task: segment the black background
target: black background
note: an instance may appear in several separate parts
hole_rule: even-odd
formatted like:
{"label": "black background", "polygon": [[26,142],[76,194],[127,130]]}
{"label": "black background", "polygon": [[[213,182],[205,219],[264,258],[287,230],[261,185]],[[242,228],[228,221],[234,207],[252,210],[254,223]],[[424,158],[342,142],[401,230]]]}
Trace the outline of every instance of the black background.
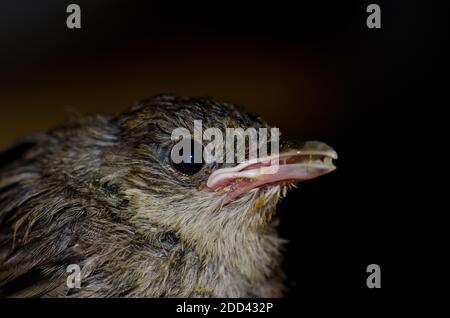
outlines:
{"label": "black background", "polygon": [[[339,152],[338,169],[328,176],[302,184],[281,203],[279,211],[282,219],[281,234],[288,239],[285,267],[292,287],[287,304],[295,307],[308,299],[341,300],[345,303],[364,303],[374,307],[388,299],[392,300],[402,295],[433,290],[432,284],[439,283],[445,269],[440,259],[446,251],[438,249],[445,233],[440,218],[446,209],[439,206],[439,198],[445,198],[446,149],[447,91],[444,45],[448,21],[445,9],[440,2],[398,1],[378,2],[382,11],[382,28],[369,30],[365,25],[367,1],[238,3],[227,2],[189,3],[141,1],[73,1],[82,7],[82,30],[67,30],[65,23],[67,1],[16,1],[2,4],[0,10],[0,67],[2,140],[3,144],[29,132],[49,128],[62,118],[62,108],[68,104],[84,111],[120,111],[134,101],[149,95],[168,92],[198,96],[209,95],[243,104],[278,126],[287,138],[324,140]],[[381,265],[381,290],[369,290],[366,286],[366,267],[373,263]]]}

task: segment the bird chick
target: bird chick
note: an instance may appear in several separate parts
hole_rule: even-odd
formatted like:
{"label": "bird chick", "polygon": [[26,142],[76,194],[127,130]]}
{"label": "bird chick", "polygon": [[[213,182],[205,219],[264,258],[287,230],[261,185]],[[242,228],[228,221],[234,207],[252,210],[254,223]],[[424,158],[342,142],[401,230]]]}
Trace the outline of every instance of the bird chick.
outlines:
{"label": "bird chick", "polygon": [[[338,157],[332,148],[320,142],[308,142],[298,147],[288,146],[279,156],[279,169],[273,174],[261,174],[259,167],[271,164],[271,159],[255,163],[200,163],[192,161],[174,163],[170,155],[175,142],[171,136],[174,129],[182,127],[192,132],[194,120],[201,120],[204,128],[214,127],[224,131],[229,127],[250,128],[270,128],[259,118],[241,111],[233,105],[208,99],[198,99],[164,95],[144,100],[120,115],[94,114],[73,118],[54,130],[27,138],[0,153],[0,296],[5,297],[281,297],[284,291],[284,276],[281,269],[283,239],[277,235],[276,203],[293,183],[313,178],[334,170],[331,160]],[[80,267],[80,286],[72,289],[67,283],[67,267],[74,263]]]}

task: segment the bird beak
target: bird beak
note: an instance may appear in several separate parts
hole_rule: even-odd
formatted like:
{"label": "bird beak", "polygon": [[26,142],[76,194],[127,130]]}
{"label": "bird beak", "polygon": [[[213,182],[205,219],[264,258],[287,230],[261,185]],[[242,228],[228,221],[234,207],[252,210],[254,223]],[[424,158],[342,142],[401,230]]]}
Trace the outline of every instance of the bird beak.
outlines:
{"label": "bird beak", "polygon": [[227,192],[229,199],[235,198],[253,189],[267,184],[288,183],[298,182],[315,178],[328,173],[336,169],[332,161],[337,158],[337,153],[329,146],[324,143],[316,141],[309,141],[298,147],[294,148],[289,147],[282,153],[247,161],[230,168],[222,168],[214,171],[208,179],[207,186],[210,190]]}

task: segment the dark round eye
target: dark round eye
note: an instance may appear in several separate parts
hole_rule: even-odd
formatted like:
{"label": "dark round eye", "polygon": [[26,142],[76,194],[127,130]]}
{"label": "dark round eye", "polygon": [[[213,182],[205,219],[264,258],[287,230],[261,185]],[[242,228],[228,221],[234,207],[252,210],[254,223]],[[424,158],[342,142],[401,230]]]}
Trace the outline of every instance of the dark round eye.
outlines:
{"label": "dark round eye", "polygon": [[182,142],[174,145],[171,150],[169,160],[173,168],[182,173],[188,175],[193,175],[197,173],[201,170],[204,165],[203,158],[202,159],[203,151],[203,146],[196,141],[190,139],[190,147],[187,146],[189,142],[188,140],[184,143],[184,147]]}

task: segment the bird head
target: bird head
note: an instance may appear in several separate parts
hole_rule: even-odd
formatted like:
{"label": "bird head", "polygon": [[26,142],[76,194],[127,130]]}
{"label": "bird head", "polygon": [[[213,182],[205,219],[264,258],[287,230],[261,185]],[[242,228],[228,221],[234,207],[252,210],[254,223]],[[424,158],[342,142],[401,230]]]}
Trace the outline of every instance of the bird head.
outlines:
{"label": "bird head", "polygon": [[[102,179],[101,183],[113,183],[119,179],[121,191],[132,208],[131,219],[142,229],[151,232],[165,231],[174,233],[188,245],[193,246],[200,254],[219,255],[222,249],[237,253],[232,242],[245,241],[250,237],[269,233],[276,224],[275,209],[277,203],[295,183],[323,175],[336,169],[331,160],[338,158],[336,152],[324,143],[315,141],[296,145],[281,141],[281,152],[241,162],[209,162],[196,158],[195,147],[202,149],[207,146],[204,140],[191,139],[191,151],[184,150],[182,162],[174,162],[173,157],[174,148],[179,140],[173,138],[173,130],[181,128],[195,136],[194,121],[201,121],[203,130],[210,128],[219,129],[225,137],[227,129],[270,128],[260,117],[240,111],[235,105],[207,99],[197,99],[169,96],[159,96],[140,102],[119,117],[120,135],[120,144],[105,152],[104,159],[110,169]],[[246,155],[252,145],[244,145]]]}

